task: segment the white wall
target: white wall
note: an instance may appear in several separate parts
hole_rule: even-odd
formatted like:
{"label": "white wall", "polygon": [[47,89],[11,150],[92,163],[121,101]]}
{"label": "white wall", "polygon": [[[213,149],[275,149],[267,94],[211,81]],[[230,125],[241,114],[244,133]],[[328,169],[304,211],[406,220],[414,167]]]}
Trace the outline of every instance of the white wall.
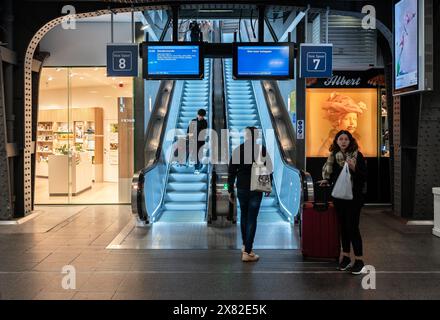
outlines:
{"label": "white wall", "polygon": [[[41,50],[49,52],[50,56],[44,63],[45,66],[106,66],[106,45],[111,42],[111,38],[110,23],[100,22],[78,22],[75,29],[64,29],[59,25],[52,30],[41,40],[40,45]],[[114,23],[114,43],[127,43],[131,42],[131,23]]]}

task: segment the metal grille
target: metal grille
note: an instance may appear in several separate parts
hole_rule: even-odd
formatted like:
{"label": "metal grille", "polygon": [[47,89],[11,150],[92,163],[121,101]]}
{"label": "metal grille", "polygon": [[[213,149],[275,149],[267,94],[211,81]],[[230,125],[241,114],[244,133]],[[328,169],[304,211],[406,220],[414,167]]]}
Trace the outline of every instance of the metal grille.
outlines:
{"label": "metal grille", "polygon": [[437,163],[440,158],[440,108],[434,106],[439,105],[434,101],[434,96],[425,95],[420,120],[418,127],[418,137],[417,160],[415,197],[414,216],[415,219],[433,219],[433,200],[432,187],[440,186],[440,166],[432,164]]}
{"label": "metal grille", "polygon": [[312,43],[320,43],[321,41],[321,15],[318,15],[314,21],[313,19],[312,28]]}
{"label": "metal grille", "polygon": [[[366,30],[361,27],[361,19],[353,17],[347,16],[329,15],[329,21],[328,32],[329,36],[328,43],[333,43],[333,68],[339,70],[364,70],[376,66],[377,62],[377,34],[376,30]],[[316,43],[320,42],[325,44],[326,40],[326,16],[322,14],[313,22],[313,42]]]}

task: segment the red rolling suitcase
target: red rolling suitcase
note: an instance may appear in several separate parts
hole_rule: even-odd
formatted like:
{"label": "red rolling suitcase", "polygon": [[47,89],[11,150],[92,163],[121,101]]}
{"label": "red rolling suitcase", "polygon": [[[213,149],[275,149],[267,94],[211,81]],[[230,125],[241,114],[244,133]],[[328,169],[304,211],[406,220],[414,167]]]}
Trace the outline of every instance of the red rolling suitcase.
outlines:
{"label": "red rolling suitcase", "polygon": [[304,257],[319,258],[331,258],[338,259],[340,254],[339,224],[336,212],[332,203],[328,202],[327,197],[330,192],[330,187],[324,187],[314,186],[318,189],[315,195],[315,202],[307,202],[304,204],[301,224],[301,236],[302,253]]}

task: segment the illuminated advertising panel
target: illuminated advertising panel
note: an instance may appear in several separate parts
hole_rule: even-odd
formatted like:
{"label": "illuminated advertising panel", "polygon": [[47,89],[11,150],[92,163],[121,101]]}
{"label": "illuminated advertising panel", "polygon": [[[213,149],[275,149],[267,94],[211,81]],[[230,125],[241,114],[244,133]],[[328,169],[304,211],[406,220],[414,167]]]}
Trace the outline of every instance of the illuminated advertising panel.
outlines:
{"label": "illuminated advertising panel", "polygon": [[329,154],[329,149],[337,132],[341,130],[346,130],[352,133],[359,145],[361,152],[367,157],[377,157],[377,110],[378,96],[377,89],[371,88],[310,88],[306,90],[306,143],[307,157],[327,157]]}
{"label": "illuminated advertising panel", "polygon": [[418,0],[401,0],[395,5],[394,18],[394,27],[395,34],[394,38],[395,66],[395,91],[410,90],[418,89],[419,70],[418,57],[419,41],[418,18]]}

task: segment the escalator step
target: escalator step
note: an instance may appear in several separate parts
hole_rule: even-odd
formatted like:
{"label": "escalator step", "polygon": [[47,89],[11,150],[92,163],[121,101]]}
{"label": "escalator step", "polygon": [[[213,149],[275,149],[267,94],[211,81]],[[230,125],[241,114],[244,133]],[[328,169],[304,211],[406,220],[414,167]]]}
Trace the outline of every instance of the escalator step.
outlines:
{"label": "escalator step", "polygon": [[182,210],[180,211],[166,210],[162,212],[162,215],[160,219],[160,222],[174,223],[179,223],[186,222],[190,223],[199,222],[204,222],[205,218],[205,210],[190,210],[186,211]]}
{"label": "escalator step", "polygon": [[178,202],[172,201],[174,202],[167,202],[163,205],[165,210],[182,211],[203,210],[207,209],[206,208],[206,202]]}

